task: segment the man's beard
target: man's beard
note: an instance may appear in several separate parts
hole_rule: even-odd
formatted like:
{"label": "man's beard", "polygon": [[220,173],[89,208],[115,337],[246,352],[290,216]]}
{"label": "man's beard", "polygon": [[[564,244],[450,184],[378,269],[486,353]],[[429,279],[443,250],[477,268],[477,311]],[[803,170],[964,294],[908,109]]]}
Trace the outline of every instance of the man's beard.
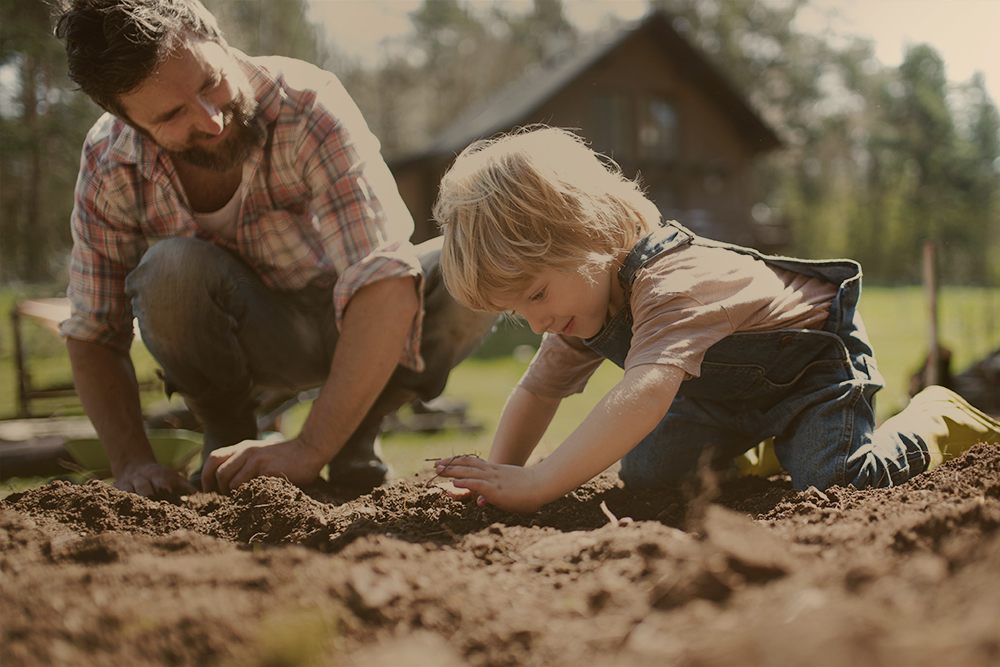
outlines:
{"label": "man's beard", "polygon": [[212,149],[193,146],[180,151],[170,151],[170,155],[191,165],[219,172],[227,171],[245,161],[263,137],[263,129],[256,121],[257,103],[252,96],[243,95],[223,111],[224,127],[231,127],[229,136]]}

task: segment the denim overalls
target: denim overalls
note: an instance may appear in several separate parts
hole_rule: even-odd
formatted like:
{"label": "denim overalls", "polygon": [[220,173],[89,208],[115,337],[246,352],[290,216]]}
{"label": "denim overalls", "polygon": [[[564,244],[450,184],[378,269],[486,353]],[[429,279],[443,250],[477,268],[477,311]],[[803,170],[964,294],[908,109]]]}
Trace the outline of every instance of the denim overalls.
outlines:
{"label": "denim overalls", "polygon": [[712,346],[705,355],[700,376],[683,382],[675,399],[662,421],[622,459],[621,478],[631,487],[656,487],[674,484],[695,469],[704,448],[711,447],[716,457],[733,458],[767,438],[774,437],[776,455],[797,489],[851,484],[858,488],[896,485],[925,470],[929,459],[927,444],[915,433],[875,432],[874,394],[883,386],[857,307],[861,289],[861,267],[855,262],[847,260],[796,260],[764,255],[754,250],[701,238],[675,222],[666,222],[637,242],[617,274],[625,292],[625,307],[610,320],[598,334],[583,343],[623,368],[632,338],[631,289],[636,272],[650,261],[690,244],[723,247],[764,261],[769,265],[839,284],[823,329],[786,329],[732,334]]}

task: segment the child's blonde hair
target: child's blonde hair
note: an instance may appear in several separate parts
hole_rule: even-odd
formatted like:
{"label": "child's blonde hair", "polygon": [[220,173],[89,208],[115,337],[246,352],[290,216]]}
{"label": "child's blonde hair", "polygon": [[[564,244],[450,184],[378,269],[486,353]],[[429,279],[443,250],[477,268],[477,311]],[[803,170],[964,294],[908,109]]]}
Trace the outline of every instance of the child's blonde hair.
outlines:
{"label": "child's blonde hair", "polygon": [[500,311],[497,299],[522,293],[542,267],[563,270],[603,267],[628,248],[660,218],[656,207],[643,195],[637,183],[624,177],[615,162],[590,150],[579,137],[563,129],[535,126],[487,140],[477,141],[462,151],[443,178],[433,214],[444,234],[441,267],[446,287],[458,301],[476,310]]}

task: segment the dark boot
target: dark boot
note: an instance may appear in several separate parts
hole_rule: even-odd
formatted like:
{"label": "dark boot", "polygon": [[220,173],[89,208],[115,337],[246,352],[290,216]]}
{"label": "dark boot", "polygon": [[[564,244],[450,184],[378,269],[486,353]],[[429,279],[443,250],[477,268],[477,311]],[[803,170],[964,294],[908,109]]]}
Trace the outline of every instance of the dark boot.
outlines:
{"label": "dark boot", "polygon": [[385,482],[390,473],[389,467],[382,461],[379,435],[381,423],[380,419],[366,419],[337,455],[330,461],[328,469],[328,480],[331,485],[350,489],[359,492],[367,492]]}
{"label": "dark boot", "polygon": [[[202,482],[202,468],[209,455],[217,449],[238,443],[250,439],[255,439],[259,436],[254,411],[257,402],[250,399],[236,400],[231,401],[227,409],[212,409],[206,404],[200,404],[189,398],[185,398],[187,405],[204,426],[204,433],[201,464],[190,478],[190,483],[200,490]],[[232,410],[232,404],[239,404],[238,408]]]}

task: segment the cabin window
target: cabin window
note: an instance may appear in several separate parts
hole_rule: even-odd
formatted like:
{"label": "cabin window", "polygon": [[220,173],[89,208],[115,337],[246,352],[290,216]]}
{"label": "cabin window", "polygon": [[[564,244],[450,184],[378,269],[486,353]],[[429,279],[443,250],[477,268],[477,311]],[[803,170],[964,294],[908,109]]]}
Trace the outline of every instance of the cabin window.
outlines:
{"label": "cabin window", "polygon": [[635,126],[631,100],[625,93],[604,92],[596,94],[591,100],[591,107],[593,147],[599,152],[610,156],[617,160],[630,159],[634,154],[635,138]]}
{"label": "cabin window", "polygon": [[645,160],[665,162],[674,160],[678,155],[677,115],[672,104],[660,97],[645,97],[640,100],[639,110],[638,149],[640,158]]}

